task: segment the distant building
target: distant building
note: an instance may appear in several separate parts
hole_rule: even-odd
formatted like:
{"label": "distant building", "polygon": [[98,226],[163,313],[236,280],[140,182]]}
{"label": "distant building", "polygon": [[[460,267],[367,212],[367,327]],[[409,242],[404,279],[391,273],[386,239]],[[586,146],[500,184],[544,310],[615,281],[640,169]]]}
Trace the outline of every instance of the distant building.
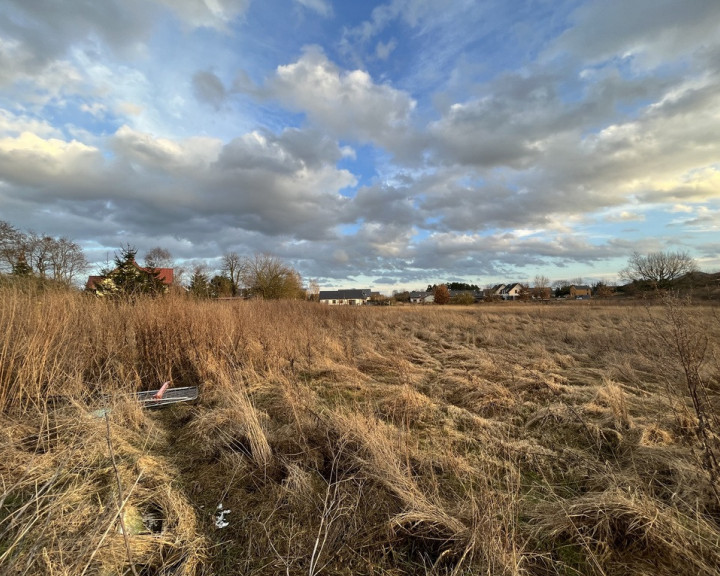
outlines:
{"label": "distant building", "polygon": [[587,285],[570,285],[570,298],[577,299],[583,299],[591,297],[591,287]]}
{"label": "distant building", "polygon": [[321,304],[332,305],[365,305],[371,298],[371,289],[346,289],[344,290],[322,291],[319,292],[319,301]]}
{"label": "distant building", "polygon": [[435,300],[432,292],[422,291],[414,291],[410,293],[410,303],[418,304],[431,303]]}
{"label": "distant building", "polygon": [[[138,274],[154,275],[165,287],[171,286],[174,281],[174,268],[147,268],[139,266],[137,263],[133,262],[135,268]],[[93,275],[89,276],[85,286],[86,291],[96,292],[100,289],[102,284],[108,280],[112,280],[113,276],[117,269],[114,269],[105,276],[99,275]]]}
{"label": "distant building", "polygon": [[500,297],[504,300],[514,300],[519,297],[523,287],[520,283],[511,283],[504,286],[500,291]]}

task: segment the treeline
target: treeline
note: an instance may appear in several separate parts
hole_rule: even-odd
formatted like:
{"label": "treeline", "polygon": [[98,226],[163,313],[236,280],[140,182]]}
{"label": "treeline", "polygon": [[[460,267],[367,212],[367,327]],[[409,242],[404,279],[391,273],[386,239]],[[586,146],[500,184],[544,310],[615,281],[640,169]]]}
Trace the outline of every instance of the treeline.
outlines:
{"label": "treeline", "polygon": [[66,237],[55,238],[44,234],[31,231],[23,232],[7,222],[0,220],[0,275],[23,278],[31,277],[63,284],[70,285],[87,271],[88,262],[80,246]]}
{"label": "treeline", "polygon": [[[227,253],[222,258],[222,268],[219,274],[210,276],[205,265],[199,265],[195,267],[186,285],[182,284],[180,278],[184,276],[184,269],[178,268],[176,273],[169,252],[158,247],[145,256],[145,266],[138,265],[136,261],[137,249],[128,245],[114,258],[114,267],[104,269],[99,277],[93,277],[91,289],[101,296],[156,295],[165,293],[174,287],[197,298],[228,298],[239,297],[269,299],[299,299],[307,296],[299,273],[276,257],[265,254],[257,254],[250,257],[241,257],[235,253]],[[168,268],[174,271],[168,275]]]}
{"label": "treeline", "polygon": [[303,286],[301,275],[293,268],[274,256],[267,254],[257,254],[247,257],[242,257],[234,252],[223,254],[221,273],[210,277],[204,266],[199,266],[194,269],[188,287],[189,293],[198,298],[219,298],[242,297],[270,299],[304,299],[317,283],[311,282],[311,288],[308,292]]}
{"label": "treeline", "polygon": [[[250,297],[266,299],[295,299],[318,294],[320,288],[313,280],[306,291],[301,276],[295,269],[269,253],[242,257],[233,251],[222,255],[220,273],[212,273],[205,264],[195,266],[189,278],[184,267],[176,266],[169,251],[157,246],[145,254],[143,265],[137,263],[137,249],[128,244],[116,253],[113,261],[103,268],[98,276],[92,277],[87,287],[100,296],[115,296],[163,293],[174,287],[199,298]],[[85,282],[89,264],[80,245],[65,237],[57,238],[31,231],[25,233],[8,222],[0,220],[0,280],[15,281],[35,281],[43,283],[56,283],[68,287]],[[171,281],[160,271],[172,267]]]}

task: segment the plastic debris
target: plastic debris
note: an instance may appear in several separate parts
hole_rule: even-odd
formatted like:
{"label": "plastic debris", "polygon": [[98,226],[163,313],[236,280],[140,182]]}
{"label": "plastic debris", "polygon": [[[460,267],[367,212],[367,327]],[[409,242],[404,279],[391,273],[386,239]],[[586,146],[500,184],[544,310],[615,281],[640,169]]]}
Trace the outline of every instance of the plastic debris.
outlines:
{"label": "plastic debris", "polygon": [[138,392],[135,395],[137,399],[144,408],[157,408],[181,402],[195,401],[198,397],[198,386],[177,388],[170,388],[170,382],[166,382],[159,390],[154,390]]}
{"label": "plastic debris", "polygon": [[162,399],[165,392],[169,386],[170,385],[170,381],[165,381],[162,386],[152,397],[153,399],[158,400]]}
{"label": "plastic debris", "polygon": [[221,529],[229,526],[229,522],[225,517],[232,512],[228,509],[223,509],[222,503],[217,505],[217,510],[214,516],[214,520],[216,528]]}

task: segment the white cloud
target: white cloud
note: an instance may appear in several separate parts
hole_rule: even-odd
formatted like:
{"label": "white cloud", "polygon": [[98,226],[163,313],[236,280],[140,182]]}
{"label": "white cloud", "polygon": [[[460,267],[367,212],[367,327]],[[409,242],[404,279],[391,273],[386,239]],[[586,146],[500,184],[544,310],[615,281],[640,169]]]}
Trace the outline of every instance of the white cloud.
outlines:
{"label": "white cloud", "polygon": [[312,10],[324,17],[330,17],[333,13],[332,7],[331,3],[326,0],[294,0],[299,4],[303,6],[308,9]]}
{"label": "white cloud", "polygon": [[[304,239],[330,237],[346,211],[349,200],[340,195],[339,191],[356,183],[353,175],[334,166],[343,154],[335,143],[313,132],[287,130],[278,136],[260,132],[248,133],[226,144],[214,138],[195,137],[181,140],[157,137],[123,126],[108,141],[115,155],[107,160],[97,148],[75,141],[41,137],[28,132],[0,139],[0,178],[7,185],[0,189],[0,200],[7,196],[21,198],[27,212],[62,205],[71,212],[105,224],[104,236],[118,230],[135,231],[157,229],[202,243],[222,226],[268,235]],[[203,218],[206,223],[199,227],[191,223]]]}
{"label": "white cloud", "polygon": [[177,176],[184,172],[190,172],[209,167],[212,162],[216,161],[222,148],[222,142],[214,138],[196,137],[178,141],[165,138],[159,138],[150,134],[139,132],[127,126],[122,126],[115,134],[112,140],[112,148],[123,158],[128,159],[146,168],[154,170],[163,170]]}
{"label": "white cloud", "polygon": [[80,105],[80,110],[89,114],[97,118],[102,118],[107,112],[107,107],[103,104],[99,102],[89,103],[84,103]]}
{"label": "white cloud", "polygon": [[667,210],[670,212],[673,213],[692,213],[694,209],[692,206],[680,204],[676,204]]}
{"label": "white cloud", "polygon": [[394,51],[397,46],[397,42],[394,38],[385,43],[379,41],[376,46],[375,53],[378,59],[383,60],[387,60],[392,52]]}
{"label": "white cloud", "polygon": [[635,210],[620,210],[622,211],[612,213],[605,217],[605,220],[611,222],[631,222],[635,221],[640,222],[647,220],[645,214],[639,211]]}
{"label": "white cloud", "polygon": [[40,186],[51,188],[54,181],[78,180],[90,175],[102,158],[100,151],[95,148],[74,140],[69,142],[55,138],[44,139],[30,132],[23,132],[19,136],[0,138],[0,178],[12,184]]}
{"label": "white cloud", "polygon": [[157,0],[172,10],[185,22],[194,27],[210,27],[225,30],[231,21],[245,13],[249,6],[251,0]]}
{"label": "white cloud", "polygon": [[25,115],[18,116],[6,110],[0,108],[0,135],[11,136],[18,136],[23,132],[34,134],[41,137],[56,136],[60,135],[60,131],[46,121]]}
{"label": "white cloud", "polygon": [[411,114],[415,106],[414,100],[406,93],[387,85],[375,83],[367,72],[360,70],[342,71],[326,57],[319,48],[307,48],[298,62],[278,67],[275,77],[269,83],[272,95],[285,105],[293,109],[305,112],[313,125],[321,127],[337,137],[354,139],[363,142],[372,142],[392,150],[398,147],[408,133]]}
{"label": "white cloud", "polygon": [[[326,0],[301,0],[276,18],[304,16],[303,24],[277,21],[278,37],[245,20],[277,6],[259,3],[249,12],[250,0],[109,0],[103,3],[7,0],[0,9],[0,199],[4,218],[17,217],[21,227],[57,214],[58,225],[118,246],[126,234],[150,243],[154,235],[181,250],[216,255],[228,247],[275,250],[303,262],[314,275],[350,278],[359,271],[405,282],[450,270],[503,275],[529,266],[608,261],[635,248],[624,241],[605,242],[608,232],[596,231],[608,222],[646,221],[647,230],[660,210],[678,214],[673,233],[636,246],[661,245],[692,234],[716,234],[720,191],[720,39],[718,3],[698,0],[691,9],[668,0],[584,2],[569,22],[561,4],[537,12],[537,3],[407,0],[378,2],[367,21],[356,27]],[[306,42],[324,42],[328,48],[309,48],[296,56]],[[567,26],[556,42],[551,36]],[[582,231],[592,225],[593,238]]]}

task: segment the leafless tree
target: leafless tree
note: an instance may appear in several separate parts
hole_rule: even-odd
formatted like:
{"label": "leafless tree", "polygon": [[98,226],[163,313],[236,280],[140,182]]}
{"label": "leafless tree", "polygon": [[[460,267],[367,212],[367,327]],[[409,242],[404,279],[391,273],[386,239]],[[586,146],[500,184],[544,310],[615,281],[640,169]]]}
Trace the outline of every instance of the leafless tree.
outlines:
{"label": "leafless tree", "polygon": [[605,283],[601,282],[595,286],[595,296],[599,298],[608,298],[612,297],[613,293],[613,287]]}
{"label": "leafless tree", "polygon": [[7,222],[0,220],[0,272],[8,272],[12,270],[22,249],[24,239],[24,235],[18,230]]}
{"label": "leafless tree", "polygon": [[184,267],[177,265],[174,260],[170,251],[164,248],[158,246],[153,248],[145,254],[144,261],[145,267],[150,269],[169,268],[173,268],[173,284],[178,286],[183,284],[184,276],[186,271]]}
{"label": "leafless tree", "polygon": [[22,248],[25,259],[35,274],[41,278],[50,279],[68,284],[72,283],[78,276],[86,271],[88,263],[81,247],[75,242],[64,237],[56,238],[31,232],[25,236]]}
{"label": "leafless tree", "polygon": [[521,283],[520,288],[518,295],[518,299],[522,301],[529,301],[532,295],[532,292],[530,288],[527,284],[522,284]]}
{"label": "leafless tree", "polygon": [[254,256],[243,259],[239,273],[242,284],[247,289],[249,294],[266,299],[302,298],[304,294],[300,274],[277,257],[267,254],[255,254]]}
{"label": "leafless tree", "polygon": [[66,238],[62,237],[54,242],[53,248],[49,254],[50,268],[54,279],[70,284],[80,275],[85,273],[88,267],[88,262],[80,246],[76,243]]}
{"label": "leafless tree", "polygon": [[55,241],[52,237],[39,235],[31,231],[25,238],[23,249],[26,261],[40,278],[45,278],[49,277],[48,270],[50,267],[51,254],[54,248]]}
{"label": "leafless tree", "polygon": [[145,266],[149,268],[172,268],[174,264],[171,253],[166,249],[158,246],[153,248],[147,252],[144,258]]}
{"label": "leafless tree", "polygon": [[33,232],[23,233],[8,223],[0,220],[0,271],[9,271],[17,268],[20,264],[33,274],[43,279],[49,279],[70,284],[87,269],[88,263],[81,247],[75,242],[63,237],[57,238]]}
{"label": "leafless tree", "polygon": [[688,273],[698,270],[697,262],[686,251],[664,252],[660,251],[643,255],[635,251],[629,258],[627,267],[620,271],[619,275],[622,280],[630,282],[637,281],[647,281],[659,287],[664,286]]}
{"label": "leafless tree", "polygon": [[230,252],[223,255],[221,263],[221,270],[224,275],[229,278],[232,284],[232,291],[233,295],[236,295],[240,285],[241,275],[241,270],[243,262],[240,256],[235,252]]}
{"label": "leafless tree", "polygon": [[318,282],[315,278],[308,281],[307,298],[313,301],[319,301],[319,295],[320,287]]}
{"label": "leafless tree", "polygon": [[551,295],[550,282],[549,278],[543,275],[536,275],[534,280],[532,294],[533,297],[540,300],[549,300]]}

